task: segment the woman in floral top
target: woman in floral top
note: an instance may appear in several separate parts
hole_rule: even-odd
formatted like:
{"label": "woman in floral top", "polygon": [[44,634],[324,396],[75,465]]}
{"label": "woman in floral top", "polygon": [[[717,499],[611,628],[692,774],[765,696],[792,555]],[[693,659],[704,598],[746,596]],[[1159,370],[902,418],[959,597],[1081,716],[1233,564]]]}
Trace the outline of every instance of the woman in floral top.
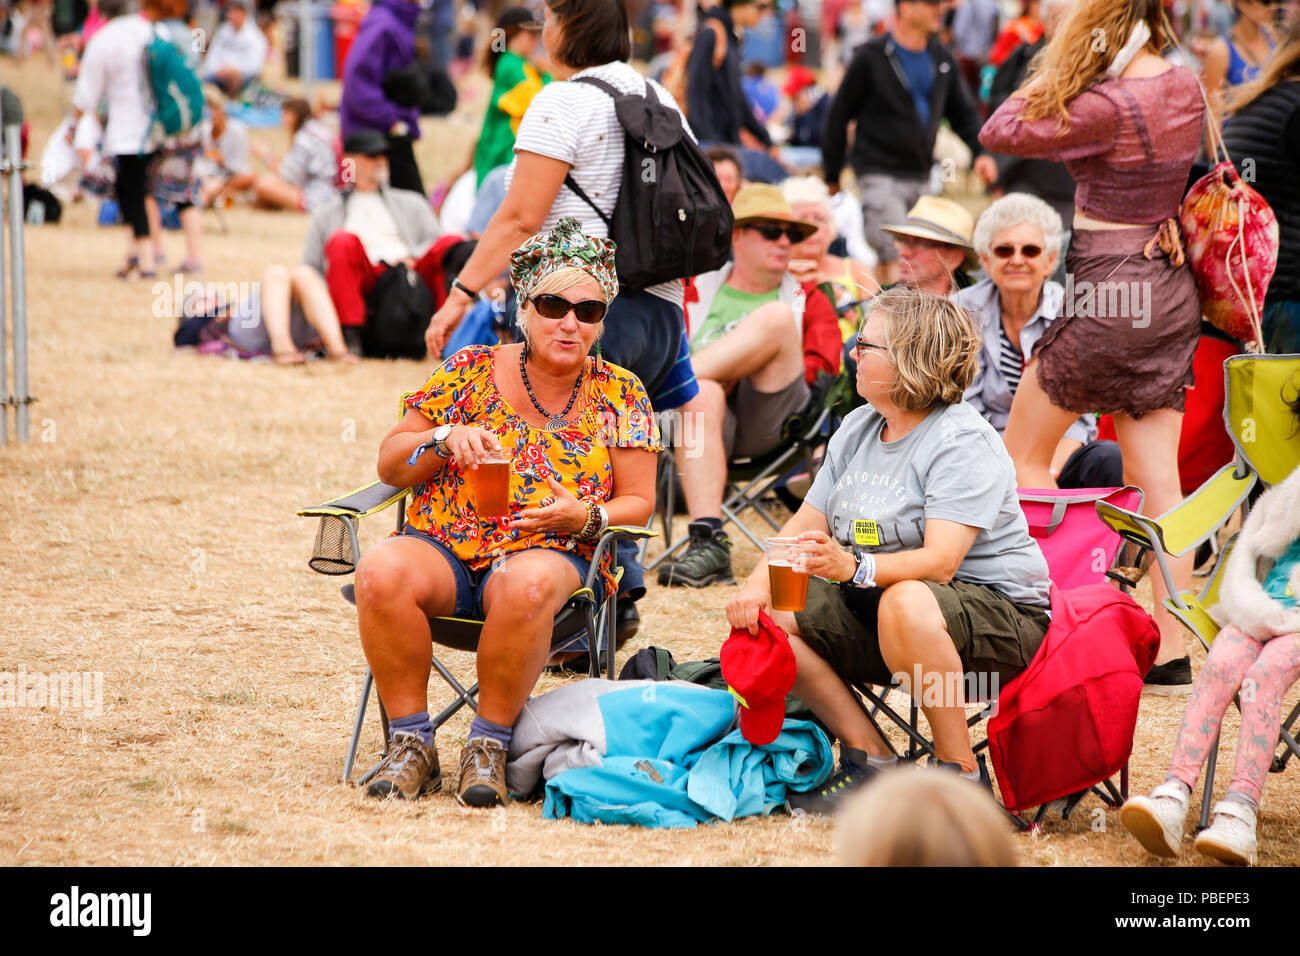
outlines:
{"label": "woman in floral top", "polygon": [[[511,255],[511,277],[519,296],[524,345],[467,348],[449,358],[407,402],[407,415],[381,444],[378,473],[386,483],[415,488],[404,529],[363,556],[358,572],[357,599],[363,648],[391,721],[392,747],[369,787],[370,795],[412,798],[441,786],[439,767],[427,705],[430,615],[482,616],[485,620],[478,650],[479,707],[461,756],[458,801],[469,806],[494,806],[506,800],[504,768],[512,727],[548,657],[552,619],[588,571],[598,536],[605,526],[644,524],[653,509],[656,456],[661,447],[647,395],[635,375],[588,354],[600,335],[606,307],[617,292],[613,242],[584,235],[576,219],[565,218],[548,235],[535,236]],[[480,517],[467,473],[502,447],[514,450],[508,515]],[[601,578],[604,589],[613,585],[607,555]]]}

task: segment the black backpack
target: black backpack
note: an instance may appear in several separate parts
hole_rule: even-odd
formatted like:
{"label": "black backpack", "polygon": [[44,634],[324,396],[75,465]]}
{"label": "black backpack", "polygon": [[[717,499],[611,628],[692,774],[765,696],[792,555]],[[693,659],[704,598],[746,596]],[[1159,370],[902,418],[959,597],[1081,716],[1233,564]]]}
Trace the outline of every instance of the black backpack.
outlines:
{"label": "black backpack", "polygon": [[385,270],[375,283],[366,300],[366,319],[362,334],[362,351],[366,357],[423,359],[427,352],[424,336],[434,311],[433,296],[419,275],[401,262]]}
{"label": "black backpack", "polygon": [[723,267],[729,256],[734,216],[709,159],[687,133],[677,111],[661,103],[647,80],[644,95],[622,93],[610,84],[593,77],[578,77],[574,81],[591,84],[614,98],[617,118],[625,133],[624,172],[612,217],[606,217],[568,174],[563,182],[600,215],[617,246],[616,269],[621,285],[636,290],[672,280],[685,279]]}

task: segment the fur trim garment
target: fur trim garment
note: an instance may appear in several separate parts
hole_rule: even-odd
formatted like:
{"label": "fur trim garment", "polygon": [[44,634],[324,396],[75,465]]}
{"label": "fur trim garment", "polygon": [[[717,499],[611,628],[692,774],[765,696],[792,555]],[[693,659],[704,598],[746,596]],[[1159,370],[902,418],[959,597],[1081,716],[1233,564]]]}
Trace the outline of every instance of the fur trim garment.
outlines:
{"label": "fur trim garment", "polygon": [[[1220,587],[1220,602],[1211,612],[1221,627],[1231,623],[1256,640],[1265,641],[1280,635],[1300,632],[1300,607],[1286,607],[1270,597],[1263,589],[1258,571],[1261,559],[1280,559],[1300,534],[1300,467],[1286,479],[1263,494],[1253,508],[1245,522],[1229,558]],[[1292,590],[1300,595],[1300,564],[1292,570],[1289,580]]]}

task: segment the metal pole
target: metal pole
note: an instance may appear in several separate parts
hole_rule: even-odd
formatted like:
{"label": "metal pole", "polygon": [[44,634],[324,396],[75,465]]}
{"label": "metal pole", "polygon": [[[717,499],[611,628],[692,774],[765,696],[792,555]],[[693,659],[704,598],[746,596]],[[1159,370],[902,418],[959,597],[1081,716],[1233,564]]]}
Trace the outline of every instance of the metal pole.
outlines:
{"label": "metal pole", "polygon": [[21,140],[21,126],[10,125],[3,128],[6,151],[9,161],[9,216],[11,243],[10,248],[14,362],[14,389],[13,400],[16,404],[16,433],[20,444],[29,441],[29,407],[25,297],[24,225],[21,174],[22,165]]}
{"label": "metal pole", "polygon": [[299,73],[303,89],[303,98],[311,103],[312,88],[314,73],[315,48],[314,25],[312,19],[311,0],[298,0],[299,22]]}
{"label": "metal pole", "polygon": [[[0,446],[8,444],[8,381],[6,323],[6,294],[4,270],[4,227],[0,222]],[[10,169],[9,161],[0,156],[0,199],[3,199],[3,188]],[[0,105],[0,130],[3,130],[3,113]],[[0,142],[0,154],[4,153],[2,140]]]}

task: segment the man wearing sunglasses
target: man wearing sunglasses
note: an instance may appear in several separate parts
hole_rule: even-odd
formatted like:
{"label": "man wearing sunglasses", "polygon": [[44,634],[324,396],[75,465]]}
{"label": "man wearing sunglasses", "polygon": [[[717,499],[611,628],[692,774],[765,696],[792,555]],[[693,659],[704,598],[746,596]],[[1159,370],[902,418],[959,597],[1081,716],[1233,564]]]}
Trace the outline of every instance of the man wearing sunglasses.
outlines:
{"label": "man wearing sunglasses", "polygon": [[659,584],[700,586],[733,580],[729,540],[722,530],[722,507],[728,459],[762,454],[780,443],[783,422],[809,404],[809,385],[821,370],[833,375],[839,371],[841,340],[834,309],[826,295],[812,283],[802,286],[788,271],[792,246],[816,232],[817,224],[796,218],[779,188],[755,183],[741,188],[734,201],[733,263],[695,278],[685,303],[692,362],[700,393],[682,408],[682,428],[674,435],[675,458],[691,520],[689,546],[677,559],[660,565]]}
{"label": "man wearing sunglasses", "polygon": [[996,165],[977,139],[982,123],[974,98],[959,72],[954,56],[938,40],[947,0],[897,0],[893,30],[858,47],[832,103],[821,138],[825,181],[833,193],[838,190],[841,171],[845,161],[847,126],[856,119],[856,130],[848,159],[857,177],[867,239],[880,257],[882,282],[896,281],[899,252],[881,224],[900,221],[909,207],[928,191],[936,136],[944,118],[972,151],[974,169],[989,184],[996,178]]}

